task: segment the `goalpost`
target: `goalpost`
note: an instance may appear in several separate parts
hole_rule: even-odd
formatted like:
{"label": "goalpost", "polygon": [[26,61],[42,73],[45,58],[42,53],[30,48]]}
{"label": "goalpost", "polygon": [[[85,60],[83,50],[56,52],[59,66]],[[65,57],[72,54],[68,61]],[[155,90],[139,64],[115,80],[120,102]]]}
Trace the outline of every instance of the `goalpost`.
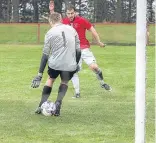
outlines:
{"label": "goalpost", "polygon": [[146,79],[146,23],[147,5],[147,0],[137,0],[137,10],[136,29],[136,78],[135,101],[135,143],[145,143],[145,97]]}
{"label": "goalpost", "polygon": [[[155,39],[155,143],[156,141],[156,37]],[[155,25],[156,23],[156,0],[154,0],[152,4],[152,8],[154,12],[155,18]],[[156,28],[155,30],[155,37],[156,35]]]}

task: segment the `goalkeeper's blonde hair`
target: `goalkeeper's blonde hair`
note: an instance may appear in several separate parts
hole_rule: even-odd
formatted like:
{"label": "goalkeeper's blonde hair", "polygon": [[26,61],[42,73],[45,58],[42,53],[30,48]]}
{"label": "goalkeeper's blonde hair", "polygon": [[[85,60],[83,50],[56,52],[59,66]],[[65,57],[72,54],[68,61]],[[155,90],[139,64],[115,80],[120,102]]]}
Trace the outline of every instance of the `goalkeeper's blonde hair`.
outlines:
{"label": "goalkeeper's blonde hair", "polygon": [[56,12],[53,12],[53,13],[49,15],[49,22],[52,22],[53,24],[60,23],[62,19],[61,16],[62,15]]}

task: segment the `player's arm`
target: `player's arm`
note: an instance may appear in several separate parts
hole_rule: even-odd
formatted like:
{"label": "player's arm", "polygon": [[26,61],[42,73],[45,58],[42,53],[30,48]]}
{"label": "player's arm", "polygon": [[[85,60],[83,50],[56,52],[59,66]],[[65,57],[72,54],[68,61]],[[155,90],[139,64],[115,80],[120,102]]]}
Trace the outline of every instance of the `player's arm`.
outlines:
{"label": "player's arm", "polygon": [[75,45],[76,53],[76,57],[77,69],[76,70],[77,72],[81,70],[80,69],[78,62],[79,63],[81,56],[80,42],[77,32],[75,31],[76,32],[75,39]]}
{"label": "player's arm", "polygon": [[90,22],[86,19],[82,18],[84,27],[91,32],[98,45],[101,47],[102,47],[106,46],[101,42],[98,34],[95,29]]}
{"label": "player's arm", "polygon": [[50,51],[50,40],[48,40],[47,36],[45,36],[45,40],[44,44],[43,53],[41,58],[39,70],[37,75],[33,80],[31,86],[31,87],[35,88],[39,87],[43,74],[45,68],[47,63]]}
{"label": "player's arm", "polygon": [[75,37],[75,41],[76,55],[76,59],[77,65],[79,63],[81,56],[80,43],[80,42],[77,32],[75,30],[76,34]]}
{"label": "player's arm", "polygon": [[104,47],[105,45],[105,44],[101,42],[99,36],[97,32],[93,26],[90,26],[92,27],[88,30],[91,32],[97,43],[100,47]]}
{"label": "player's arm", "polygon": [[48,55],[47,55],[43,53],[42,56],[40,63],[40,65],[38,75],[42,76],[47,63],[48,59]]}

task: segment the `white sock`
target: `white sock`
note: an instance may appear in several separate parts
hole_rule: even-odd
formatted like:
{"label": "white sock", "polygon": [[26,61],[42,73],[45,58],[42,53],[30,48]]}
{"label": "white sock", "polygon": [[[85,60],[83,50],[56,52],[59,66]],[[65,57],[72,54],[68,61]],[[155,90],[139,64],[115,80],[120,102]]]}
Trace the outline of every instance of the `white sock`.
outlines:
{"label": "white sock", "polygon": [[103,85],[105,82],[103,80],[99,80],[101,85]]}
{"label": "white sock", "polygon": [[79,83],[79,78],[77,73],[75,73],[72,78],[71,80],[73,84],[74,90],[75,88],[75,93],[78,94],[80,93],[80,89],[79,86],[80,88]]}

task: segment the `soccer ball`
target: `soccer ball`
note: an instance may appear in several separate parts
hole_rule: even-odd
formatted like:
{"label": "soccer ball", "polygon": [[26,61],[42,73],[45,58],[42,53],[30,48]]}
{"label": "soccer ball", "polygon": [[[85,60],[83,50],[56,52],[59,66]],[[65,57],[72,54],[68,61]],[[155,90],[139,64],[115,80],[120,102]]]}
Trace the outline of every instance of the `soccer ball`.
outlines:
{"label": "soccer ball", "polygon": [[50,101],[45,101],[47,102],[44,102],[41,106],[42,111],[41,111],[44,116],[49,116],[53,115],[54,111],[55,113],[56,107],[54,103]]}

